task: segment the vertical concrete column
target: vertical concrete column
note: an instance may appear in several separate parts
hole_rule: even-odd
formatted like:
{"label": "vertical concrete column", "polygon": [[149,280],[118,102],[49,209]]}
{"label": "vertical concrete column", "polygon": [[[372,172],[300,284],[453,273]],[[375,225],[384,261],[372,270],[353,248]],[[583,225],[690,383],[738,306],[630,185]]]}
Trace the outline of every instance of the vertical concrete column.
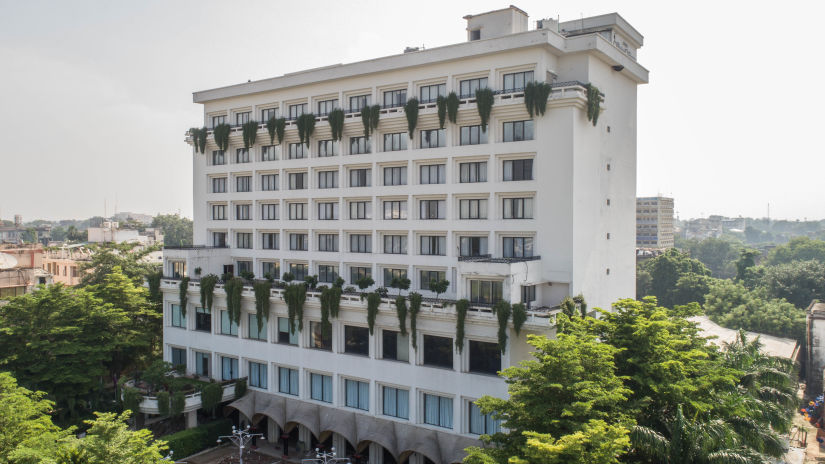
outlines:
{"label": "vertical concrete column", "polygon": [[192,411],[188,412],[185,414],[186,418],[186,428],[188,429],[197,427],[198,423],[197,422],[197,410]]}
{"label": "vertical concrete column", "polygon": [[280,428],[275,421],[268,417],[267,418],[267,435],[266,440],[272,445],[277,447],[280,442]]}

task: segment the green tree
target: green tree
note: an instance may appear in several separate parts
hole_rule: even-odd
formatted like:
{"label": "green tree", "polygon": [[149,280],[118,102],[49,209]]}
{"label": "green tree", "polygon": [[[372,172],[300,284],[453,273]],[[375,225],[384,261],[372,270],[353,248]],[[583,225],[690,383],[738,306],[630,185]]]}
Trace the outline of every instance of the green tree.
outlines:
{"label": "green tree", "polygon": [[164,244],[167,246],[179,246],[192,245],[193,241],[193,221],[177,214],[161,215],[154,216],[152,223],[152,227],[156,228],[160,228],[164,236]]}
{"label": "green tree", "polygon": [[66,444],[61,452],[62,462],[72,462],[66,458],[71,457],[77,462],[85,464],[108,464],[112,463],[127,464],[161,464],[170,462],[163,459],[164,453],[168,448],[165,441],[154,441],[151,431],[145,429],[133,431],[128,428],[129,411],[119,415],[112,413],[95,413],[96,419],[85,421],[89,428],[85,437],[80,439],[75,439]]}
{"label": "green tree", "polygon": [[[684,300],[685,296],[691,298],[700,293],[686,287],[690,282],[700,284],[700,291],[706,283],[703,279],[694,279],[692,275],[710,277],[710,270],[699,261],[675,249],[670,249],[656,257],[642,262],[639,266],[638,274],[645,273],[649,275],[649,286],[642,288],[637,288],[637,297],[650,296],[655,296],[661,306],[670,307],[676,305],[689,303],[697,300]],[[677,284],[682,277],[691,277],[685,280],[681,288],[677,288]]]}
{"label": "green tree", "polygon": [[736,272],[736,268],[735,263],[742,248],[741,244],[725,238],[715,238],[711,237],[703,240],[692,239],[682,242],[680,248],[688,252],[691,257],[700,261],[711,271],[711,275],[716,278],[733,278]]}
{"label": "green tree", "polygon": [[750,290],[741,283],[724,280],[720,280],[712,284],[704,305],[705,312],[711,320],[725,327],[738,330],[742,329],[772,335],[800,340],[804,340],[805,314],[803,310],[782,299],[770,299],[765,289],[761,288]]}
{"label": "green tree", "polygon": [[792,239],[785,245],[778,246],[772,250],[768,256],[766,265],[771,265],[788,263],[795,261],[805,261],[814,260],[825,263],[825,241],[811,239],[807,237],[797,237]]}
{"label": "green tree", "polygon": [[104,243],[91,246],[93,252],[90,261],[83,263],[80,268],[82,276],[81,286],[104,283],[106,276],[113,272],[113,267],[120,267],[122,272],[133,281],[135,285],[142,286],[147,275],[158,270],[158,265],[143,260],[150,252],[159,250],[158,246],[139,249],[137,244],[131,243],[116,244],[110,243]]}
{"label": "green tree", "polygon": [[808,260],[810,261],[794,261],[766,267],[761,278],[761,283],[765,288],[769,298],[785,299],[799,308],[805,308],[815,299],[825,299],[825,261]]}
{"label": "green tree", "polygon": [[742,249],[738,258],[735,264],[736,270],[736,274],[735,279],[744,283],[750,287],[755,281],[758,273],[755,271],[756,259],[760,256],[760,252],[758,250],[748,249]]}

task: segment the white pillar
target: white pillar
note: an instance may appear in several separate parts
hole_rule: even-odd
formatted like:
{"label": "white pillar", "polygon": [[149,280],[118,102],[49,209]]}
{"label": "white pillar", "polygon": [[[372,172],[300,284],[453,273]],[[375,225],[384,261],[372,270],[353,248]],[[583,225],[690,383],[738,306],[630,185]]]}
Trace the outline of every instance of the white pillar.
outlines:
{"label": "white pillar", "polygon": [[198,423],[197,422],[197,410],[195,410],[186,413],[186,428],[188,429],[197,427]]}

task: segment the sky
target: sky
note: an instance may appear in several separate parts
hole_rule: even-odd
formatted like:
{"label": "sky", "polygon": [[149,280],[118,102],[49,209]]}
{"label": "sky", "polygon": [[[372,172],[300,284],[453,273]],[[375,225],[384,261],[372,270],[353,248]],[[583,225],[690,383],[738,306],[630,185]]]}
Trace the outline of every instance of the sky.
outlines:
{"label": "sky", "polygon": [[[183,142],[185,130],[202,123],[202,106],[192,103],[192,92],[338,63],[345,63],[400,53],[407,46],[433,47],[466,41],[464,15],[506,7],[509,3],[490,1],[379,1],[143,0],[139,2],[0,0],[0,129],[5,132],[0,145],[0,219],[22,213],[24,220],[82,218],[122,211],[192,215],[192,149]],[[550,17],[563,21],[616,11],[646,37],[638,61],[650,71],[650,83],[638,88],[638,196],[661,194],[674,197],[678,216],[683,219],[711,215],[766,217],[790,219],[825,219],[825,156],[820,136],[825,94],[820,88],[825,69],[819,46],[825,2],[799,1],[559,1],[521,0],[516,4],[534,20]]]}

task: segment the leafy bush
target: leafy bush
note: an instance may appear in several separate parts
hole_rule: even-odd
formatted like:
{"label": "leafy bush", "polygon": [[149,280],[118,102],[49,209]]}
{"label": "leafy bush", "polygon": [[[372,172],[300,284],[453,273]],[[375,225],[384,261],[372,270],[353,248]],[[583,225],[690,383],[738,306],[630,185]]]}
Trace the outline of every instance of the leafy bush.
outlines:
{"label": "leafy bush", "polygon": [[211,382],[203,387],[201,392],[202,408],[210,413],[214,413],[214,410],[221,401],[223,393],[223,389],[219,383]]}
{"label": "leafy bush", "polygon": [[179,391],[175,391],[171,396],[170,411],[170,416],[177,416],[183,413],[185,406],[185,396],[183,392]]}
{"label": "leafy bush", "polygon": [[156,397],[158,406],[158,411],[159,415],[164,416],[168,416],[170,412],[170,397],[169,393],[165,391],[162,391],[157,393]]}
{"label": "leafy bush", "polygon": [[166,441],[175,459],[180,459],[194,454],[206,448],[207,434],[206,430],[200,427],[196,427],[178,432],[161,438]]}

